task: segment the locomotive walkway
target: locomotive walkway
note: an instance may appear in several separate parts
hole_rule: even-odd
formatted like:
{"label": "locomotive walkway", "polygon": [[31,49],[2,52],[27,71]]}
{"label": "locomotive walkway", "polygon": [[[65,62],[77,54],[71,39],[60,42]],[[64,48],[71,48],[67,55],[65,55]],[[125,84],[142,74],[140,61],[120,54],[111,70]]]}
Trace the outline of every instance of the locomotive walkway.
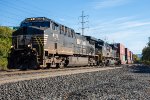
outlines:
{"label": "locomotive walkway", "polygon": [[121,68],[123,67],[107,67],[103,68],[89,67],[80,67],[78,68],[72,68],[58,69],[54,69],[42,70],[26,71],[9,72],[6,72],[0,73],[0,85],[3,84],[12,82],[16,82],[25,80],[29,80],[42,78],[53,77],[66,75],[77,74],[83,73],[94,72],[106,70],[111,70]]}

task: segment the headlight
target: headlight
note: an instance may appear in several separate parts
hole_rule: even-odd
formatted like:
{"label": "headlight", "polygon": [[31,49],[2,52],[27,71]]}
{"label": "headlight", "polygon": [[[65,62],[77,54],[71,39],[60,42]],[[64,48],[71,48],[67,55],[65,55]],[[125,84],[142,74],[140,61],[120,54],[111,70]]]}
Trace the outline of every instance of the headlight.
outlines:
{"label": "headlight", "polygon": [[14,48],[14,46],[11,46],[11,48]]}
{"label": "headlight", "polygon": [[29,49],[31,46],[29,43],[28,45]]}

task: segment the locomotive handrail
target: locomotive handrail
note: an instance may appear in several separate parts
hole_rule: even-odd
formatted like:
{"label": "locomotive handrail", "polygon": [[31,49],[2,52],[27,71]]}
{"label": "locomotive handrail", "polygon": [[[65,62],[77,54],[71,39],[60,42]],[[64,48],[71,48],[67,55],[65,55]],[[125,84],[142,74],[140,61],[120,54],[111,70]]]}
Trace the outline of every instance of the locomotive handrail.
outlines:
{"label": "locomotive handrail", "polygon": [[37,38],[37,36],[35,36],[35,38],[37,42],[39,47],[39,52],[41,56],[41,47],[39,42]]}
{"label": "locomotive handrail", "polygon": [[44,42],[43,44],[41,40],[38,36],[38,38],[40,41],[42,45],[43,46],[44,46]]}

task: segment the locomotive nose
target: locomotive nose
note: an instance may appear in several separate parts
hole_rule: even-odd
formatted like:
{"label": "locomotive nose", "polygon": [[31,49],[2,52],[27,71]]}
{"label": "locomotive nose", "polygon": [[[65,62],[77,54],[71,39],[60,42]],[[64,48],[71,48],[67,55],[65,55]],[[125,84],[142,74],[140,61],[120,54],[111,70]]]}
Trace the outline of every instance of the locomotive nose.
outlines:
{"label": "locomotive nose", "polygon": [[22,27],[13,33],[13,38],[14,36],[13,41],[13,45],[17,46],[14,48],[21,48],[28,47],[28,45],[34,44],[32,43],[33,41],[32,42],[33,38],[37,36],[38,37],[43,37],[44,31],[45,30],[39,27],[31,26],[27,27]]}
{"label": "locomotive nose", "polygon": [[25,35],[30,35],[43,34],[44,32],[44,28],[32,26],[28,26],[30,27],[23,27],[23,31],[24,35],[27,34]]}

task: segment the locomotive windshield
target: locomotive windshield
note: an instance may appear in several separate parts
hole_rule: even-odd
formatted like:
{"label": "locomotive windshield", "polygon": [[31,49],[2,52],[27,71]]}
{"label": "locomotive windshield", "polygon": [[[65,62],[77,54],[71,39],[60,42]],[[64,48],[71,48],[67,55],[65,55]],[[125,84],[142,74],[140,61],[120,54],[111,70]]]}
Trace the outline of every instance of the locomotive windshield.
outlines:
{"label": "locomotive windshield", "polygon": [[31,26],[44,27],[50,27],[50,22],[46,21],[42,22],[44,21],[41,22],[37,21],[38,22],[35,21],[33,22],[25,22],[21,23],[21,27],[26,27],[24,26],[28,27],[26,26]]}

